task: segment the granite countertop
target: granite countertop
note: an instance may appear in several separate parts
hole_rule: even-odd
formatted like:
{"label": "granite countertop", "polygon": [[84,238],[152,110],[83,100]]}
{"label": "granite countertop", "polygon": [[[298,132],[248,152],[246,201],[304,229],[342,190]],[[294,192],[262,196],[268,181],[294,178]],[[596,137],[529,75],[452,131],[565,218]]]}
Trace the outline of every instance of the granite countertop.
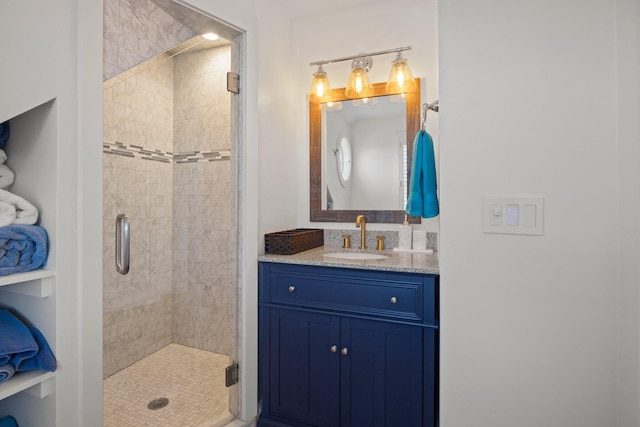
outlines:
{"label": "granite countertop", "polygon": [[[323,246],[291,255],[264,254],[258,257],[259,261],[281,263],[310,265],[375,270],[435,274],[439,274],[437,251],[432,254],[397,252],[390,250],[379,251],[375,250],[345,249],[338,246]],[[332,258],[323,256],[323,254],[337,252],[363,252],[385,255],[389,258],[378,260],[360,260]]]}

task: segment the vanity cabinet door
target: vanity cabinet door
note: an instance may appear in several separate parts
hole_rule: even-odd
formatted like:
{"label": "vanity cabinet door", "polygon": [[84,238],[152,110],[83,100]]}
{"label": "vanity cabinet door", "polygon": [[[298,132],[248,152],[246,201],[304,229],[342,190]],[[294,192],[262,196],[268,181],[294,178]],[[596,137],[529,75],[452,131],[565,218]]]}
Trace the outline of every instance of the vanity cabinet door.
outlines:
{"label": "vanity cabinet door", "polygon": [[[351,318],[341,318],[341,340],[343,344],[341,359],[341,426],[364,427],[414,426],[423,426],[423,328],[415,326]],[[428,422],[424,425],[433,425]]]}
{"label": "vanity cabinet door", "polygon": [[269,399],[270,413],[274,416],[318,427],[339,426],[339,355],[338,351],[340,330],[339,325],[340,319],[336,316],[281,309],[271,309],[270,342],[270,388]]}

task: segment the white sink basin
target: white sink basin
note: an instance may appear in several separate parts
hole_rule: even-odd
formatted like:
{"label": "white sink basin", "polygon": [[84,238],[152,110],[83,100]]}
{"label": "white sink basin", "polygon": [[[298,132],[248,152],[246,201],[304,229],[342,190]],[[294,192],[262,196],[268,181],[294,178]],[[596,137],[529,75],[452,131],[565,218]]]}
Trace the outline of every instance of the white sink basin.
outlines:
{"label": "white sink basin", "polygon": [[337,252],[335,253],[327,253],[323,254],[324,257],[328,257],[332,258],[354,260],[379,260],[388,258],[388,256],[380,254],[365,253],[357,252]]}

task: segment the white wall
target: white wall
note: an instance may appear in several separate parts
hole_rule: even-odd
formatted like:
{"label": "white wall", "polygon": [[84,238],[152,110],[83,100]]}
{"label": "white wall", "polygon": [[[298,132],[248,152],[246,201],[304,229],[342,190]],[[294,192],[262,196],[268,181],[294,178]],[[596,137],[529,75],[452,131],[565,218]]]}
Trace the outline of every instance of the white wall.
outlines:
{"label": "white wall", "polygon": [[[438,98],[438,55],[437,0],[398,0],[393,2],[368,2],[363,6],[336,8],[330,12],[310,15],[292,20],[292,48],[290,53],[295,72],[292,82],[296,85],[295,106],[295,135],[298,152],[298,225],[302,227],[344,228],[351,227],[355,228],[355,224],[335,223],[310,223],[309,217],[309,144],[308,102],[304,96],[308,93],[315,67],[309,67],[310,62],[406,46],[414,47],[405,55],[415,77],[423,78],[422,87],[422,102],[431,102]],[[333,88],[345,87],[351,70],[349,61],[323,65]],[[374,56],[374,64],[369,74],[370,80],[375,83],[387,80],[394,55]],[[437,113],[430,113],[427,129],[433,138],[437,156],[439,134]],[[438,231],[440,221],[437,217],[423,220],[421,227],[430,231]],[[386,230],[395,229],[396,224],[372,224],[367,226],[371,230]]]}
{"label": "white wall", "polygon": [[[616,316],[618,147],[616,143],[616,35],[614,3],[603,0],[578,0],[531,2],[448,0],[439,4],[441,165],[441,425],[449,427],[464,426],[616,426]],[[544,236],[535,237],[482,233],[482,197],[488,194],[545,196]]]}
{"label": "white wall", "polygon": [[618,308],[618,364],[617,369],[618,389],[616,394],[618,413],[618,426],[637,426],[640,422],[640,397],[639,393],[640,371],[639,347],[640,321],[639,315],[640,251],[640,192],[640,177],[639,114],[640,44],[638,28],[640,9],[636,0],[617,0],[616,5],[617,33],[617,63],[618,165],[619,194],[618,207]]}
{"label": "white wall", "polygon": [[295,228],[298,208],[296,196],[298,171],[297,150],[300,143],[295,136],[296,121],[295,100],[298,94],[292,80],[293,58],[291,54],[291,29],[286,10],[277,3],[269,0],[257,0],[256,8],[260,21],[259,54],[259,81],[260,138],[259,149],[260,156],[259,169],[260,192],[259,199],[259,252],[264,253],[264,241],[263,237],[265,233]]}
{"label": "white wall", "polygon": [[[41,172],[48,175],[55,168],[57,187],[55,196],[58,210],[56,276],[55,292],[57,337],[53,347],[60,363],[56,382],[56,413],[44,417],[49,421],[68,426],[92,425],[101,418],[101,349],[102,337],[100,325],[101,301],[101,242],[100,238],[101,208],[100,191],[101,185],[100,138],[102,126],[101,111],[101,50],[102,2],[88,4],[69,1],[56,2],[38,1],[29,3],[13,2],[0,6],[0,39],[12,42],[3,44],[4,65],[0,70],[0,122],[20,114],[51,99],[56,98],[57,118],[57,158],[49,158],[49,168]],[[31,419],[43,418],[34,403]]]}

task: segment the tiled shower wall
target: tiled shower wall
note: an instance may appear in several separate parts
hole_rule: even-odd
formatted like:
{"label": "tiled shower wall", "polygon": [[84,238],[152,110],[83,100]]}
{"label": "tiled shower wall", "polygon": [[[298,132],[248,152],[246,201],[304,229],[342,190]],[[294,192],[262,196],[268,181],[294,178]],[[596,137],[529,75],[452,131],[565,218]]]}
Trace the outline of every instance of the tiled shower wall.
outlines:
{"label": "tiled shower wall", "polygon": [[196,35],[192,30],[176,20],[150,0],[104,0],[104,53],[103,80],[107,80],[136,65]]}
{"label": "tiled shower wall", "polygon": [[[177,343],[229,355],[230,339],[230,322],[229,315],[230,295],[234,281],[232,267],[237,262],[231,243],[231,163],[225,155],[222,159],[178,160],[174,163],[173,222],[174,254],[173,259],[174,312],[173,317],[173,341]],[[175,153],[228,153],[230,149],[230,95],[226,90],[226,75],[230,62],[230,45],[213,49],[206,49],[179,55],[175,60],[174,71],[175,75],[174,144]]]}
{"label": "tiled shower wall", "polygon": [[[229,308],[235,261],[235,251],[231,250],[231,176],[229,156],[229,95],[225,89],[226,75],[229,65],[230,47],[221,47],[184,54],[141,72],[109,88],[109,82],[105,82],[104,229],[104,375],[108,376],[169,343],[174,342],[229,355]],[[122,277],[114,269],[114,233],[115,215],[126,212],[131,218],[132,265],[130,274]]]}
{"label": "tiled shower wall", "polygon": [[[108,376],[166,345],[172,341],[172,186],[173,182],[172,165],[169,161],[145,160],[126,149],[110,150],[119,154],[103,154],[103,191],[104,215],[103,219],[104,355],[104,375]],[[146,70],[112,87],[107,87],[104,92],[104,142],[118,142],[127,146],[132,145],[165,152],[171,150],[173,133],[173,67],[169,60]],[[128,214],[131,226],[131,266],[129,274],[121,275],[115,271],[115,220],[118,213]]]}

